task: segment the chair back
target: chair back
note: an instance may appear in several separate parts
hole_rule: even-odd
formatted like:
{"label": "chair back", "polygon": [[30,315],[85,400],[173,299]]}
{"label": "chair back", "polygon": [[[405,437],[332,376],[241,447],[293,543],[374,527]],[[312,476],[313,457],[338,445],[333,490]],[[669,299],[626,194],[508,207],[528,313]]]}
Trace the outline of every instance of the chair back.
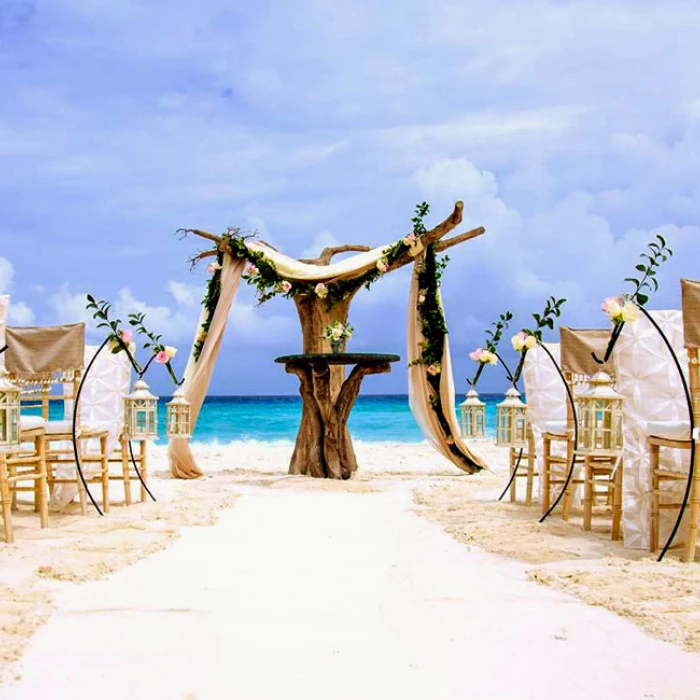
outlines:
{"label": "chair back", "polygon": [[[687,421],[687,406],[681,382],[672,358],[662,338],[649,321],[642,315],[635,323],[626,323],[619,338],[611,361],[616,379],[616,390],[624,396],[623,415],[623,453],[624,475],[623,527],[625,545],[635,548],[647,548],[649,544],[649,519],[651,500],[649,485],[648,421]],[[649,312],[669,340],[685,371],[688,365],[687,354],[684,349],[682,312],[675,310]],[[684,450],[661,450],[660,465],[663,470],[682,472],[688,468],[688,453]],[[662,510],[659,521],[661,538],[666,537],[675,519],[675,511]],[[669,482],[668,488],[682,488]]]}
{"label": "chair back", "polygon": [[[43,418],[48,420],[50,415],[50,402],[58,401],[72,401],[79,384],[84,363],[85,333],[85,323],[79,323],[60,326],[42,327],[6,327],[6,340],[8,348],[5,354],[6,367],[12,381],[22,388],[22,408],[39,410]],[[60,394],[52,393],[52,388],[60,386],[64,389]]]}
{"label": "chair back", "polygon": [[[85,379],[81,392],[79,410],[79,420],[81,424],[102,423],[109,424],[108,450],[109,454],[118,444],[123,428],[124,411],[123,406],[123,399],[130,391],[132,367],[124,351],[116,355],[104,349],[96,359]],[[97,352],[98,346],[87,345],[85,349],[84,361],[87,368]],[[66,407],[72,411],[72,403]]]}
{"label": "chair back", "polygon": [[689,382],[695,425],[700,425],[700,295],[700,282],[685,279],[681,279],[681,292],[683,325],[684,345],[688,353],[689,367]]}

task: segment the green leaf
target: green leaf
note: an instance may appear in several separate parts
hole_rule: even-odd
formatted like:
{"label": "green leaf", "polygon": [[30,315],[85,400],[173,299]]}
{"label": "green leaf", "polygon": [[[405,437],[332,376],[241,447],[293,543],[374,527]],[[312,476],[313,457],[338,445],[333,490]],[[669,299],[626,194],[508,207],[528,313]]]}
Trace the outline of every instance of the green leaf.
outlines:
{"label": "green leaf", "polygon": [[649,298],[648,296],[637,292],[636,296],[637,302],[638,302],[640,306],[642,306],[648,302]]}
{"label": "green leaf", "polygon": [[638,286],[640,285],[640,280],[633,278],[624,278],[624,281],[628,281],[633,283]]}
{"label": "green leaf", "polygon": [[641,272],[647,272],[647,268],[646,266],[642,264],[638,264],[635,269]]}

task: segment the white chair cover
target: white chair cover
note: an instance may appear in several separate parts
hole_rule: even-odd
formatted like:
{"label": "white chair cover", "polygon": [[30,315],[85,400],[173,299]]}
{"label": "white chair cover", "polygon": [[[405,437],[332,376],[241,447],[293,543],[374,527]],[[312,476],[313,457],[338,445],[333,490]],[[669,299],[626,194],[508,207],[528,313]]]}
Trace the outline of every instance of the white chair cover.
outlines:
{"label": "white chair cover", "polygon": [[[545,431],[545,424],[552,421],[566,421],[567,416],[566,403],[566,390],[558,372],[548,355],[539,345],[527,352],[523,368],[523,376],[525,388],[525,396],[527,404],[527,416],[532,428],[537,456],[537,466],[540,479],[543,473],[543,444],[542,435]],[[558,363],[560,358],[560,347],[558,343],[545,343],[547,348]],[[553,451],[560,451],[554,442],[552,446]],[[563,455],[566,449],[562,448]]]}
{"label": "white chair cover", "polygon": [[[109,432],[107,448],[110,455],[117,446],[123,426],[123,397],[130,392],[131,372],[131,365],[125,353],[113,354],[108,350],[104,350],[98,357],[87,376],[81,392],[79,411],[79,424],[97,428],[106,427]],[[51,499],[52,505],[64,505],[72,501],[77,494],[76,484],[57,484]],[[56,470],[57,476],[64,478],[72,478],[75,474],[75,466],[67,466]],[[97,352],[99,346],[85,346],[85,369]],[[73,402],[64,402],[64,419],[72,421]],[[90,452],[100,451],[98,441],[87,441],[86,449]],[[83,466],[84,473],[97,469],[97,465],[92,464]]]}
{"label": "white chair cover", "polygon": [[[648,320],[642,315],[637,322],[625,325],[612,357],[617,389],[624,397],[624,444],[623,449],[624,471],[623,530],[625,546],[642,549],[649,547],[649,523],[651,498],[649,483],[648,421],[688,421],[688,415],[684,392],[674,363],[661,337]],[[675,310],[649,312],[668,338],[684,369],[687,373],[687,355],[683,347],[682,312]],[[689,466],[689,451],[661,448],[661,465],[664,469],[687,473]],[[661,542],[665,541],[677,516],[675,509],[661,510],[659,528]],[[661,486],[674,492],[674,496],[662,496],[663,500],[680,501],[685,482],[673,483],[667,481]]]}

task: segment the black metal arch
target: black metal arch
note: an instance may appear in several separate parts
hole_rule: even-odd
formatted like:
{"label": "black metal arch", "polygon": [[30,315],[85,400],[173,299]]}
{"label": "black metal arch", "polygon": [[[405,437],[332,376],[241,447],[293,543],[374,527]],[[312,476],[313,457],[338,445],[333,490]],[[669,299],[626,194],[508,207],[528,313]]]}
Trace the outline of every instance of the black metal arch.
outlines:
{"label": "black metal arch", "polygon": [[[83,472],[79,454],[77,432],[77,426],[79,401],[82,390],[87,377],[97,358],[109,343],[112,339],[108,337],[102,344],[95,353],[82,376],[74,401],[72,423],[72,441],[76,467],[82,484],[92,504],[100,516],[105,516],[91,493]],[[137,466],[134,456],[131,440],[128,441],[130,458],[136,474],[141,484],[153,501],[157,501],[146,484]],[[126,348],[128,358],[133,362]]]}

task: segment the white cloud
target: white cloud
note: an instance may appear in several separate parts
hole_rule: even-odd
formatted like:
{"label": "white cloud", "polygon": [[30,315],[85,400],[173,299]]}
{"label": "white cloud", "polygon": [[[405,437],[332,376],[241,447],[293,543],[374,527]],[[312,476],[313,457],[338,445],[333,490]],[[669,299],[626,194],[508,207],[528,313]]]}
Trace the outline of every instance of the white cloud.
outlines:
{"label": "white cloud", "polygon": [[32,326],[35,322],[35,315],[32,309],[24,302],[11,302],[8,311],[8,323],[20,326]]}
{"label": "white cloud", "polygon": [[10,261],[5,258],[0,257],[0,293],[5,294],[10,287],[14,274],[14,270]]}
{"label": "white cloud", "polygon": [[324,230],[317,234],[314,239],[313,243],[304,250],[301,255],[302,258],[314,258],[320,255],[323,249],[327,247],[334,247],[340,245],[339,241],[334,236],[330,231]]}

